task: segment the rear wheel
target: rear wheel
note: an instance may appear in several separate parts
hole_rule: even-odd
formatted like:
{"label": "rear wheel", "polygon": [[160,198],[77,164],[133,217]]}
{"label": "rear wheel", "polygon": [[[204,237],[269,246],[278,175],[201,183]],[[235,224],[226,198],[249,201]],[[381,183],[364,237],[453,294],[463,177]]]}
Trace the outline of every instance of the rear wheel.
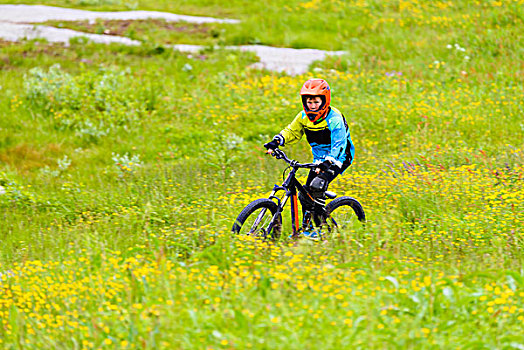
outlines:
{"label": "rear wheel", "polygon": [[245,207],[238,216],[232,228],[233,233],[265,238],[269,235],[273,240],[277,240],[280,238],[282,229],[282,218],[280,213],[277,214],[278,208],[276,203],[269,199],[264,198],[262,199],[258,199],[252,202]]}
{"label": "rear wheel", "polygon": [[326,208],[328,231],[332,232],[335,231],[342,232],[351,229],[354,225],[356,219],[364,224],[366,220],[364,209],[361,204],[355,199],[351,197],[344,196],[335,199],[328,204]]}

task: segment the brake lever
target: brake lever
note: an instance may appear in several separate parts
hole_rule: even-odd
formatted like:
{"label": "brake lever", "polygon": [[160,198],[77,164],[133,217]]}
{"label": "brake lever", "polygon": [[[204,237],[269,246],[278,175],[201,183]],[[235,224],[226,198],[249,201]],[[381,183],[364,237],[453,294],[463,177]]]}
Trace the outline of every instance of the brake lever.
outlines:
{"label": "brake lever", "polygon": [[282,157],[280,151],[278,149],[274,149],[272,153],[271,152],[272,156],[273,156],[277,159],[281,159]]}

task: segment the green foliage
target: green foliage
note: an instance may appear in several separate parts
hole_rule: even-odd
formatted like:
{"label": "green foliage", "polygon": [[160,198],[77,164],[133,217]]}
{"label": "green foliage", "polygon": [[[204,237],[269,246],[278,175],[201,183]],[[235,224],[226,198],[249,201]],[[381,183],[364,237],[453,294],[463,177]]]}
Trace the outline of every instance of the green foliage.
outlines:
{"label": "green foliage", "polygon": [[[129,84],[132,79],[129,70],[119,70],[101,67],[94,71],[85,71],[74,77],[62,71],[59,65],[52,65],[47,72],[37,67],[30,70],[28,75],[24,79],[24,85],[26,96],[32,107],[40,108],[60,126],[68,127],[85,133],[92,137],[105,133],[95,128],[92,123],[107,124],[110,128],[136,121],[154,109],[157,96],[153,96],[149,93],[141,94],[139,84],[133,83]],[[143,103],[144,97],[147,103]]]}
{"label": "green foliage", "polygon": [[[67,47],[38,40],[15,43],[0,42],[0,242],[0,348],[144,348],[149,349],[238,348],[373,349],[522,348],[523,256],[524,103],[522,99],[522,1],[276,1],[264,2],[229,1],[227,9],[219,0],[146,1],[137,2],[137,8],[243,19],[240,24],[212,27],[219,33],[170,33],[166,22],[139,22],[123,33],[145,43],[141,46],[99,45],[75,38]],[[264,154],[263,145],[302,109],[298,94],[301,84],[310,77],[324,77],[332,87],[332,104],[345,114],[356,148],[355,162],[330,188],[339,195],[354,196],[363,204],[368,220],[320,244],[284,239],[278,244],[230,235],[231,226],[241,209],[251,201],[268,195],[274,184],[281,182],[284,164]],[[255,44],[346,50],[346,54],[314,63],[307,73],[297,76],[252,69],[255,55],[211,46],[192,54],[173,51],[165,44],[183,39],[197,44]],[[103,10],[124,10],[136,5],[120,1],[55,1],[45,3]],[[303,142],[285,147],[289,156],[303,162],[311,160],[309,147]],[[122,23],[96,23],[92,29],[85,23],[64,23],[76,29],[117,30]],[[284,238],[290,231],[289,212],[283,214]]]}
{"label": "green foliage", "polygon": [[142,164],[138,155],[131,156],[127,154],[121,155],[113,153],[112,158],[114,165],[121,171],[120,176],[123,177],[131,175],[135,172],[137,168],[141,166]]}

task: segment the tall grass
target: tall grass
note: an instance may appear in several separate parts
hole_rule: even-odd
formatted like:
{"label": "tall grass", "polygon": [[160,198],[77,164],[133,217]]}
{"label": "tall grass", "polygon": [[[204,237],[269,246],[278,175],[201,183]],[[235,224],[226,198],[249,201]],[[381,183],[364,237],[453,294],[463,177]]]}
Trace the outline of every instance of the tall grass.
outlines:
{"label": "tall grass", "polygon": [[[274,2],[262,10],[259,4],[233,1],[226,10],[213,1],[137,3],[137,8],[167,10],[242,18],[242,24],[224,33],[226,43],[246,44],[252,40],[272,45],[348,50],[347,55],[315,63],[307,74],[292,76],[247,68],[255,59],[249,54],[210,48],[192,56],[160,48],[165,32],[147,31],[149,43],[140,47],[106,46],[73,41],[68,48],[43,42],[0,43],[0,206],[2,210],[0,230],[0,347],[8,349],[39,349],[144,348],[148,349],[291,348],[511,349],[523,347],[524,296],[522,240],[523,214],[524,139],[522,87],[522,1],[489,2]],[[252,200],[267,195],[274,184],[280,182],[284,164],[265,155],[261,145],[286,125],[301,108],[297,93],[304,79],[321,76],[332,86],[332,104],[345,113],[357,151],[353,166],[330,186],[333,191],[360,199],[369,221],[318,244],[303,240],[272,243],[231,235],[230,228],[239,211]],[[122,2],[49,3],[98,9],[127,9]],[[305,162],[311,157],[305,141],[285,151],[294,158]],[[248,15],[254,10],[268,14],[262,18]],[[284,230],[289,231],[289,214],[285,213]]]}

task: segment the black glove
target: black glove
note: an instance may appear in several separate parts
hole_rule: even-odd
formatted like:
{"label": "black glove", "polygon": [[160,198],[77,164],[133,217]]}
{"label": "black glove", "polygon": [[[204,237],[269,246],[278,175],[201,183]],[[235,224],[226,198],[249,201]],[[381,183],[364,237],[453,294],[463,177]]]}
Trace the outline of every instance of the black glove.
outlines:
{"label": "black glove", "polygon": [[324,160],[322,163],[318,164],[317,169],[318,167],[321,171],[322,172],[327,172],[332,166],[332,162],[329,160]]}
{"label": "black glove", "polygon": [[277,139],[273,139],[273,140],[269,142],[264,144],[264,147],[269,150],[274,150],[279,147],[279,143]]}

